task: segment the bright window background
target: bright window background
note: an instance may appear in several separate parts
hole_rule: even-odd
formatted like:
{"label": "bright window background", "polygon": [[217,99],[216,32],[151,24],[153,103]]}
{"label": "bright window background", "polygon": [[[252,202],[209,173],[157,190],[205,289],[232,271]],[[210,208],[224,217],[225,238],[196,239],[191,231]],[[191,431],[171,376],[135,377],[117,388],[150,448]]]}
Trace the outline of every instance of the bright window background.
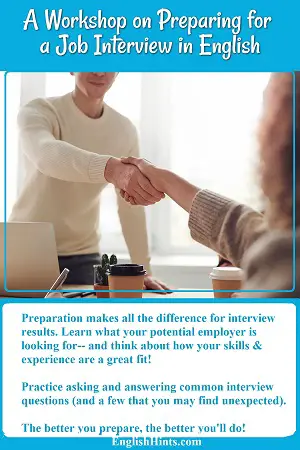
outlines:
{"label": "bright window background", "polygon": [[[141,146],[141,154],[155,163],[172,170],[201,188],[207,188],[228,196],[257,208],[261,207],[256,173],[257,157],[257,144],[255,140],[255,130],[261,111],[263,91],[270,75],[266,73],[120,73],[106,98],[106,102],[131,119],[138,128]],[[9,182],[7,209],[8,216],[22,183],[22,168],[18,153],[18,144],[16,118],[19,106],[34,97],[63,95],[74,88],[74,78],[68,73],[42,73],[40,74],[9,74],[7,78],[8,99],[7,106],[7,166]],[[191,240],[187,226],[188,214],[170,201],[167,200],[147,209],[148,231],[153,254],[163,255],[178,254],[188,254],[207,255],[211,254],[208,250]],[[101,248],[106,251],[114,251],[120,253],[127,253],[117,213],[115,191],[109,185],[102,194],[102,211],[106,212],[101,215],[100,224],[102,237]]]}
{"label": "bright window background", "polygon": [[6,191],[7,219],[9,217],[9,213],[14,203],[17,196],[18,190],[19,164],[18,137],[16,117],[20,104],[21,96],[21,75],[18,73],[11,73],[7,75],[6,92],[6,150],[6,172],[7,176]]}
{"label": "bright window background", "polygon": [[[262,94],[270,74],[211,73],[203,74],[196,73],[182,74],[170,74],[170,149],[169,160],[171,169],[196,185],[218,192],[224,195],[257,208],[260,207],[257,175],[257,144],[255,140],[255,131],[261,110]],[[191,242],[191,238],[186,232],[186,216],[172,201],[170,207],[171,223],[177,224],[171,228],[171,246],[179,245],[185,249]]]}

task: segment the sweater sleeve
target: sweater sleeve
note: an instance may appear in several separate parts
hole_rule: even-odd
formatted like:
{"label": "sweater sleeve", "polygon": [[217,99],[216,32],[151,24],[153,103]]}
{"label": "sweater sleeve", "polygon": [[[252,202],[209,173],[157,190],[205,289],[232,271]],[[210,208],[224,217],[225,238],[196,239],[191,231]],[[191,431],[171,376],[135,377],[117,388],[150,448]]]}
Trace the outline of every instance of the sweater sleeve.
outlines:
{"label": "sweater sleeve", "polygon": [[50,105],[45,102],[37,105],[32,103],[27,105],[20,110],[18,117],[19,136],[21,148],[24,153],[40,172],[47,176],[66,181],[75,182],[102,183],[106,182],[104,175],[106,164],[110,156],[106,155],[100,155],[85,150],[58,139],[59,135],[59,125],[56,116]]}
{"label": "sweater sleeve", "polygon": [[244,205],[214,193],[208,190],[203,190],[198,192],[193,201],[189,218],[189,226],[192,238],[198,242],[213,250],[236,266],[240,267],[245,253],[251,245],[263,235],[266,231],[265,223],[263,215]]}

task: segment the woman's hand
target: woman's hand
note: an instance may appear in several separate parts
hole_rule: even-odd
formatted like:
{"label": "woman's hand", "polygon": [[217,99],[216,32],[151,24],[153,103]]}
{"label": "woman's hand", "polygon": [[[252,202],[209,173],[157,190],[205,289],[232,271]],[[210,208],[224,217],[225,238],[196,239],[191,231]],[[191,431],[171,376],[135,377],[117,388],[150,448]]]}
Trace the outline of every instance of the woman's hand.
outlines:
{"label": "woman's hand", "polygon": [[[190,212],[194,198],[200,189],[197,186],[193,185],[186,180],[180,177],[171,171],[159,168],[145,160],[139,158],[130,157],[121,159],[124,164],[130,164],[136,166],[140,171],[150,182],[154,188],[161,192],[162,192],[174,201],[187,212]],[[125,200],[133,205],[137,204],[134,199],[123,190],[120,193]]]}

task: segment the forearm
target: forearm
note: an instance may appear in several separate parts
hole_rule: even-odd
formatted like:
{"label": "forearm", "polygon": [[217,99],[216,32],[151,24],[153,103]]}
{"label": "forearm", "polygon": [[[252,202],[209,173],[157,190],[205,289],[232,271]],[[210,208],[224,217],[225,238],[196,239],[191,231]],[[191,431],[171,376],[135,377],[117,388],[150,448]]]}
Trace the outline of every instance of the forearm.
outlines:
{"label": "forearm", "polygon": [[157,172],[155,179],[159,180],[160,188],[173,200],[190,214],[189,219],[189,226],[192,238],[201,244],[215,251],[236,266],[240,266],[244,255],[250,246],[266,232],[266,228],[263,215],[244,205],[222,196],[206,190],[202,190],[175,174],[169,171],[155,168]]}
{"label": "forearm", "polygon": [[231,262],[236,266],[240,266],[245,253],[252,244],[266,232],[266,227],[263,215],[246,206],[235,202],[225,197],[206,190],[200,190],[197,186],[193,185],[172,172],[158,168],[149,163],[142,160],[129,159],[126,163],[132,163],[138,166],[142,172],[146,175],[155,188],[167,195],[190,214],[189,219],[189,226],[192,238],[201,244],[215,251]]}
{"label": "forearm", "polygon": [[38,169],[42,173],[47,176],[65,181],[74,182],[101,183],[105,182],[104,172],[108,159],[111,157],[107,155],[100,155],[93,153],[84,150],[62,141],[51,139],[47,137],[36,135],[35,138],[23,132],[20,136],[21,147],[24,153]]}
{"label": "forearm", "polygon": [[157,169],[157,177],[160,181],[160,189],[166,194],[174,201],[185,210],[189,212],[192,206],[193,200],[198,192],[199,192],[199,188],[180,177],[174,173],[170,171],[162,169]]}
{"label": "forearm", "polygon": [[19,139],[21,150],[36,168],[42,173],[47,176],[65,181],[78,182],[98,183],[105,182],[104,173],[105,167],[110,156],[97,154],[71,144],[60,139],[60,129],[55,115],[50,107],[45,105],[37,109],[31,106],[27,106],[21,109],[18,116]]}

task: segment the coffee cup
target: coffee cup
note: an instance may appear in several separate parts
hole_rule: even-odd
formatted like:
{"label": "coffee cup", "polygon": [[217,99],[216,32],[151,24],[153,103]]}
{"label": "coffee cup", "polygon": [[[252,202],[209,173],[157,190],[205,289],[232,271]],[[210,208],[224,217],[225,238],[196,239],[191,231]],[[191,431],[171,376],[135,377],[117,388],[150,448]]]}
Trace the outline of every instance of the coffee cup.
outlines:
{"label": "coffee cup", "polygon": [[[234,292],[239,291],[242,286],[243,276],[243,272],[241,269],[234,267],[216,267],[211,271],[210,277],[212,281],[212,285],[214,292],[214,298],[231,298]],[[221,290],[232,291],[230,292],[215,292]]]}
{"label": "coffee cup", "polygon": [[144,280],[146,272],[144,269],[143,265],[133,264],[118,264],[114,265],[111,265],[108,274],[109,289],[111,290],[110,295],[111,298],[142,298],[142,292],[119,292],[125,290],[138,291],[142,291],[144,286]]}

